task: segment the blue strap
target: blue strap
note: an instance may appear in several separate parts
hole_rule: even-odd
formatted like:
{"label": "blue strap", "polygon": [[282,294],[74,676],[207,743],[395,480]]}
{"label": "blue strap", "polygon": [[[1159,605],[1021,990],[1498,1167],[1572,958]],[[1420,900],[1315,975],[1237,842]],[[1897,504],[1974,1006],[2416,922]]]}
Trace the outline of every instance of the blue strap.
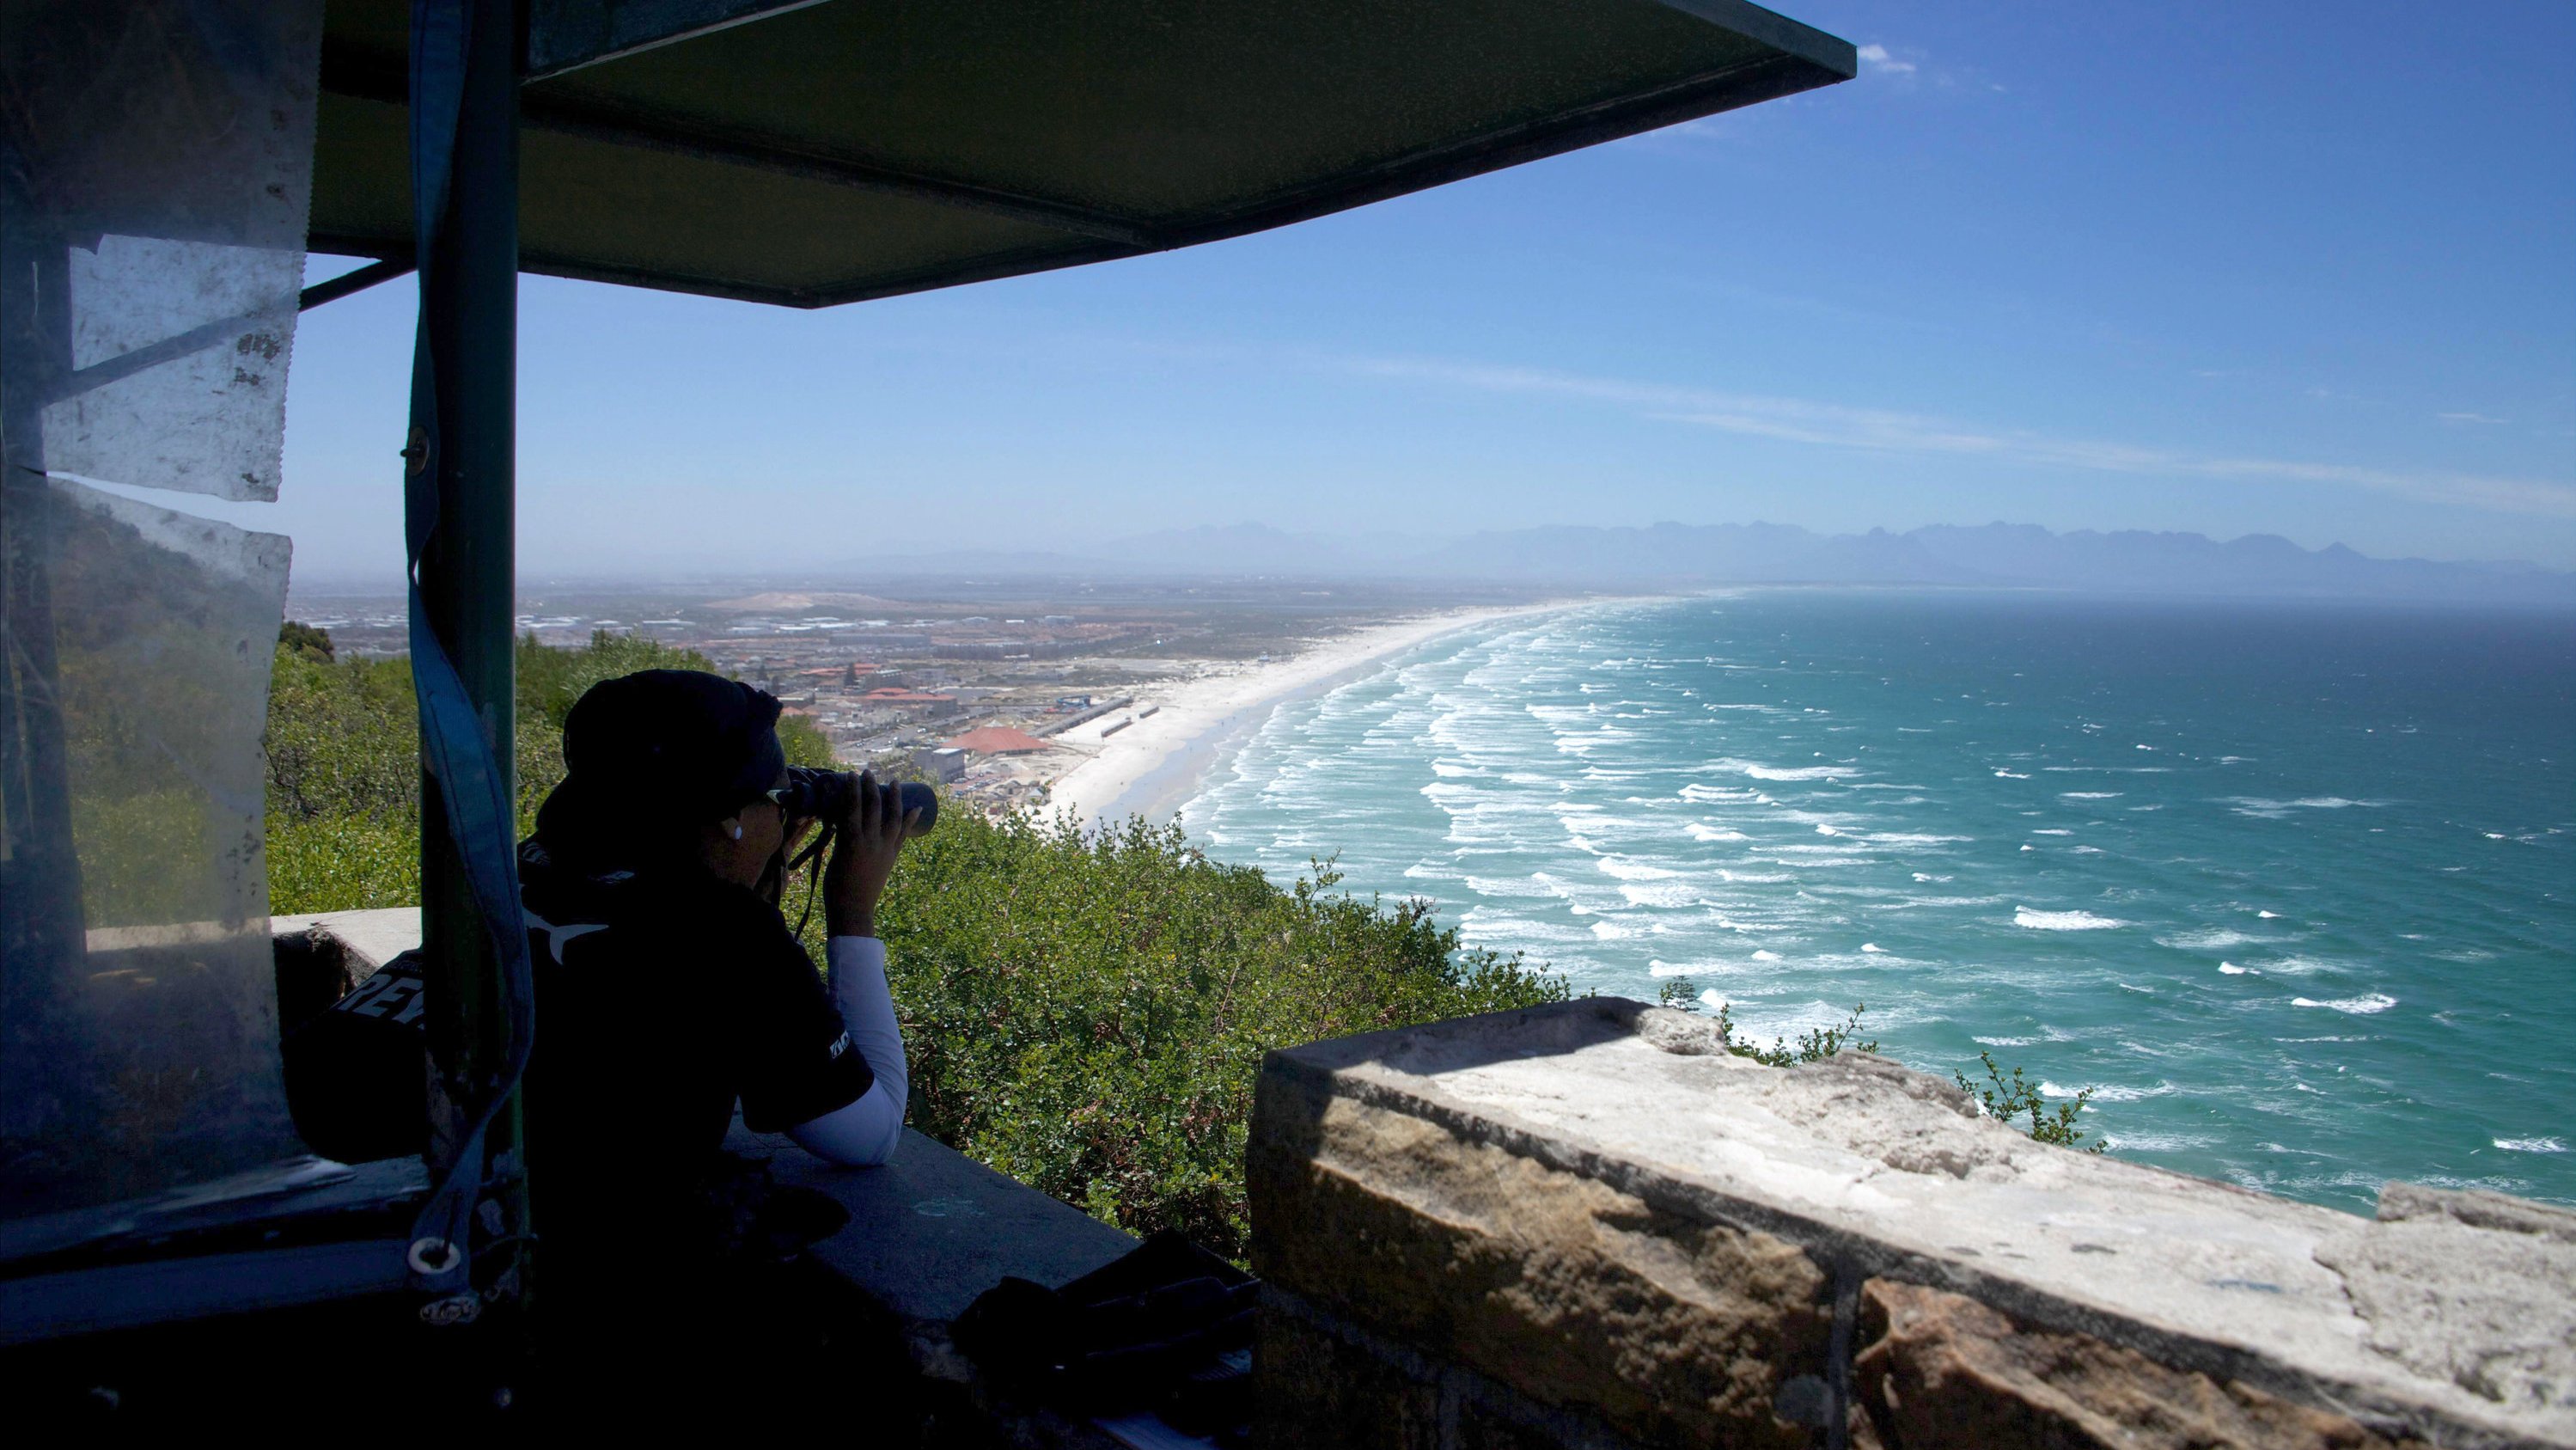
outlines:
{"label": "blue strap", "polygon": [[409,1260],[412,1287],[447,1301],[446,1319],[472,1318],[470,1247],[474,1213],[488,1183],[486,1140],[490,1125],[523,1076],[534,1032],[531,978],[515,860],[516,809],[506,772],[495,756],[452,659],[430,626],[420,584],[421,561],[436,527],[439,508],[438,379],[454,372],[457,360],[436,355],[426,310],[437,264],[436,243],[447,213],[471,25],[465,0],[413,0],[411,50],[410,131],[415,237],[423,303],[415,341],[405,490],[409,596],[409,635],[424,768],[437,785],[449,838],[454,843],[499,971],[509,1036],[500,1073],[471,1108],[468,1129],[414,1224]]}

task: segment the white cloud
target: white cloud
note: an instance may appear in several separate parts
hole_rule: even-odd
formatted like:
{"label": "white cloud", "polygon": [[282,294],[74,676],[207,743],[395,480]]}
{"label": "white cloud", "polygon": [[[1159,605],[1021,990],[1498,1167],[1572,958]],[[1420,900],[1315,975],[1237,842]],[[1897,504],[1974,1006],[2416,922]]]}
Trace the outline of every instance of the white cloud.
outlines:
{"label": "white cloud", "polygon": [[2473,412],[2445,412],[2437,414],[2439,420],[2453,423],[2502,424],[2510,421],[2502,418],[2492,417]]}
{"label": "white cloud", "polygon": [[2230,457],[1981,427],[1925,415],[1521,368],[1428,360],[1356,358],[1341,365],[1366,375],[1465,387],[1488,392],[1554,396],[1628,407],[1643,417],[1788,442],[1905,455],[1976,457],[2006,464],[2097,472],[2336,486],[2505,513],[2576,519],[2576,485],[2438,471],[2411,471],[2289,459]]}
{"label": "white cloud", "polygon": [[1857,54],[1864,69],[1894,74],[1910,74],[1919,69],[1915,63],[1893,57],[1884,45],[1872,43],[1859,47]]}

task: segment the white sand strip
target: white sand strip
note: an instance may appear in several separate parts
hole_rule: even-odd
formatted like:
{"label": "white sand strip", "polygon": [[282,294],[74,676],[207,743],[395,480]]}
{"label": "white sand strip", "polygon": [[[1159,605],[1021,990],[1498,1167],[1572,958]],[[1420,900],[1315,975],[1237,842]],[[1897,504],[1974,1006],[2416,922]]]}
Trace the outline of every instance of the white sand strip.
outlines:
{"label": "white sand strip", "polygon": [[[1258,664],[1215,664],[1191,679],[1139,689],[1133,705],[1057,737],[1075,749],[1091,751],[1090,757],[1069,766],[1051,785],[1048,809],[1081,823],[1116,822],[1135,814],[1157,823],[1167,821],[1279,706],[1338,686],[1379,666],[1386,658],[1456,631],[1569,607],[1570,600],[1535,605],[1450,611],[1377,625],[1325,641],[1291,657]],[[1132,722],[1103,739],[1100,732],[1123,720]]]}

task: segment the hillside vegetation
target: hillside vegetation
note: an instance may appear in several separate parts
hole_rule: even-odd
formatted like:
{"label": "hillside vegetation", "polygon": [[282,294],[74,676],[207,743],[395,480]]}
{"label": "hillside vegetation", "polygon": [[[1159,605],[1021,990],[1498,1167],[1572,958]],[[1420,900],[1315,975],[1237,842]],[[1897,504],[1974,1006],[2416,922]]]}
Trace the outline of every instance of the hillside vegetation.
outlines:
{"label": "hillside vegetation", "polygon": [[1335,892],[1338,877],[1323,869],[1282,887],[1255,869],[1212,862],[1177,829],[1131,820],[1123,830],[1093,836],[1012,816],[996,824],[959,812],[909,851],[879,920],[912,1059],[912,1121],[921,1131],[1133,1233],[1173,1227],[1232,1257],[1245,1252],[1244,1154],[1254,1081],[1265,1050],[1319,1039],[1565,999],[1565,981],[1491,952],[1464,950],[1420,902],[1389,904]]}
{"label": "hillside vegetation", "polygon": [[[1173,1228],[1238,1259],[1246,1248],[1244,1152],[1254,1081],[1265,1050],[1319,1039],[1566,999],[1566,981],[1513,955],[1464,948],[1424,902],[1352,897],[1324,863],[1291,883],[1209,859],[1177,829],[1140,822],[1095,835],[1015,817],[995,822],[961,809],[908,849],[879,917],[912,1068],[911,1123],[926,1134],[1133,1233]],[[268,853],[272,912],[283,914],[412,904],[418,899],[418,755],[407,661],[334,659],[322,633],[291,625],[278,648],[269,712]],[[709,668],[703,656],[601,633],[584,649],[520,645],[517,756],[522,833],[563,773],[560,733],[571,704],[594,682],[644,668]],[[1988,1063],[1985,1109],[2051,1142],[2076,1144],[2082,1099],[2045,1117],[2036,1089]],[[1859,1047],[1857,1015],[1842,1028],[1739,1053],[1782,1065]],[[804,720],[782,720],[782,739],[795,763],[829,764],[829,744]],[[1669,1005],[1695,1006],[1686,981],[1667,989]],[[806,881],[788,888],[789,918],[800,915]],[[806,927],[819,960],[820,920]]]}
{"label": "hillside vegetation", "polygon": [[[1230,1256],[1244,1252],[1243,1147],[1261,1053],[1297,1042],[1564,999],[1564,980],[1489,952],[1468,951],[1418,903],[1388,904],[1338,893],[1328,870],[1283,886],[1257,870],[1210,861],[1172,828],[1129,827],[1093,838],[1015,818],[995,823],[961,809],[908,850],[880,916],[912,1067],[912,1124],[925,1133],[1134,1233],[1173,1227]],[[410,904],[418,899],[418,764],[407,661],[330,659],[326,640],[293,636],[279,647],[269,720],[269,853],[272,911],[280,914]],[[560,729],[572,702],[593,682],[643,668],[708,668],[701,656],[604,634],[583,650],[521,645],[518,732],[521,830],[562,775]],[[781,724],[791,760],[828,764],[828,745],[791,716]],[[792,921],[802,905],[802,877],[786,901]]]}
{"label": "hillside vegetation", "polygon": [[[267,850],[272,914],[289,914],[410,904],[418,900],[419,761],[410,665],[406,658],[335,660],[327,633],[292,622],[280,633],[268,713]],[[601,632],[584,648],[552,648],[525,638],[518,647],[517,771],[520,834],[531,832],[536,808],[563,778],[562,723],[582,693],[598,681],[648,668],[712,670],[711,662],[693,652]],[[792,715],[781,720],[781,736],[791,764],[829,765],[830,745],[813,725]]]}

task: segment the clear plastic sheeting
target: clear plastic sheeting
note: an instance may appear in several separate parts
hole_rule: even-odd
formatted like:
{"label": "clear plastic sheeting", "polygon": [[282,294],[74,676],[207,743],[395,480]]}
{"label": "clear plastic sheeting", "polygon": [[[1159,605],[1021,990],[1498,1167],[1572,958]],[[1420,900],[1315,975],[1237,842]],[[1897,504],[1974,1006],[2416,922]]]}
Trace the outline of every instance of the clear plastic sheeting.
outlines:
{"label": "clear plastic sheeting", "polygon": [[263,502],[276,498],[289,355],[303,254],[105,234],[91,250],[73,249],[68,256],[75,373],[42,415],[50,472]]}
{"label": "clear plastic sheeting", "polygon": [[310,172],[320,0],[8,0],[0,6],[0,661],[0,1217],[16,1219],[155,1194],[298,1154],[283,1106],[262,840],[266,691],[287,574],[288,542],[108,493],[79,479],[256,500],[275,497]]}
{"label": "clear plastic sheeting", "polygon": [[35,314],[8,319],[17,336],[6,376],[13,411],[40,404],[46,468],[55,473],[239,499],[276,498],[287,369],[301,279],[312,166],[321,4],[238,0],[9,0],[0,10],[0,144],[12,244],[10,266],[61,270]]}
{"label": "clear plastic sheeting", "polygon": [[52,699],[60,726],[61,815],[70,843],[23,862],[43,871],[10,875],[10,926],[21,924],[20,880],[37,893],[24,912],[48,929],[23,957],[14,934],[0,998],[9,1031],[0,1076],[8,1155],[0,1208],[12,1214],[137,1196],[300,1152],[284,1111],[262,849],[264,764],[260,746],[269,669],[287,579],[288,543],[52,479],[41,502],[14,494],[11,527],[30,526],[52,607]]}

